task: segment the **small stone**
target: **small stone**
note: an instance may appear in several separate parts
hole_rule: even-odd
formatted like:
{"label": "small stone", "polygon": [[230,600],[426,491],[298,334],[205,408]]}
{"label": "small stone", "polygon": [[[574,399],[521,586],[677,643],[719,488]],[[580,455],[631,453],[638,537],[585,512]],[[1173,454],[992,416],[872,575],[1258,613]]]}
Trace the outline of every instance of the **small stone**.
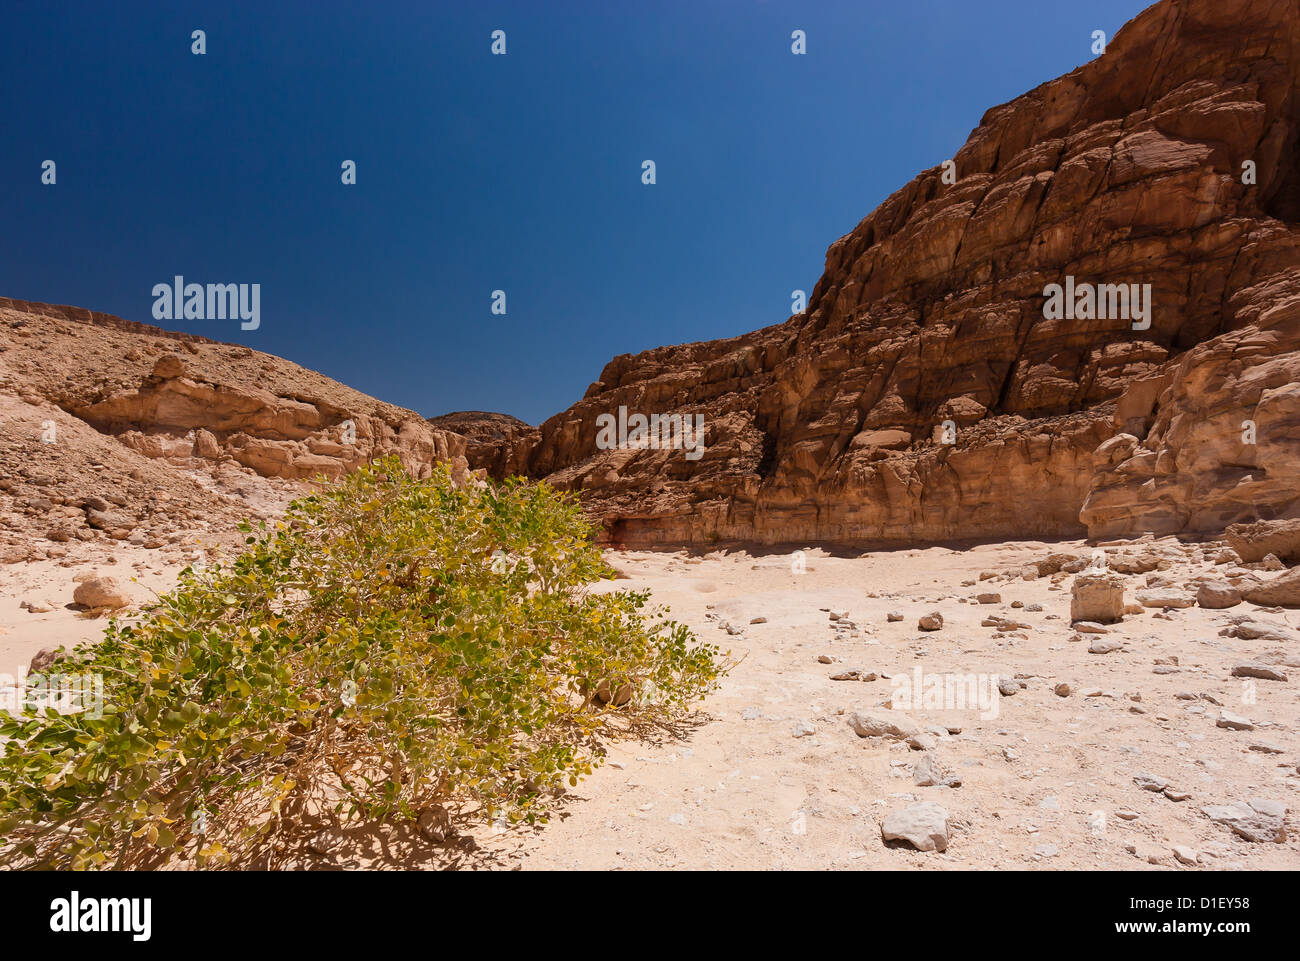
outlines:
{"label": "small stone", "polygon": [[996,604],[1001,603],[1002,598],[1000,593],[986,592],[988,593],[981,593],[976,596],[976,600],[980,605],[991,604]]}
{"label": "small stone", "polygon": [[1060,682],[1054,688],[1054,692],[1057,696],[1064,697],[1068,697],[1072,691],[1070,684],[1066,682]]}
{"label": "small stone", "polygon": [[1181,863],[1194,866],[1197,862],[1197,856],[1196,851],[1184,845],[1176,845],[1172,847],[1172,851],[1176,859]]}
{"label": "small stone", "polygon": [[887,842],[897,840],[905,841],[920,851],[945,851],[949,841],[948,811],[941,806],[930,802],[919,802],[890,813],[884,820],[881,827],[883,839]]}
{"label": "small stone", "polygon": [[1238,730],[1249,731],[1254,729],[1254,725],[1245,717],[1222,709],[1220,716],[1216,723],[1216,727],[1234,730]]}
{"label": "small stone", "polygon": [[432,805],[422,810],[417,819],[417,826],[422,836],[427,840],[433,843],[442,843],[449,839],[453,833],[450,816],[444,808],[438,805]]}
{"label": "small stone", "polygon": [[917,786],[940,786],[954,788],[959,787],[962,782],[960,777],[947,773],[931,753],[925,753],[913,768],[913,783]]}
{"label": "small stone", "polygon": [[900,622],[904,620],[904,614],[900,612],[889,612],[886,616],[888,622]]}
{"label": "small stone", "polygon": [[1088,652],[1094,654],[1104,654],[1113,652],[1122,649],[1122,642],[1116,639],[1096,639],[1088,646]]}
{"label": "small stone", "polygon": [[614,706],[622,706],[626,704],[632,699],[634,692],[633,684],[627,683],[619,686],[617,690],[612,691],[608,680],[603,680],[597,687],[595,694],[597,699],[602,703]]}
{"label": "small stone", "polygon": [[1289,679],[1286,674],[1272,667],[1255,662],[1242,662],[1233,666],[1231,673],[1233,677],[1247,677],[1285,682]]}
{"label": "small stone", "polygon": [[920,733],[921,729],[912,719],[902,714],[897,714],[893,717],[885,717],[881,715],[868,713],[853,713],[848,719],[848,723],[860,737],[887,737],[904,740]]}
{"label": "small stone", "polygon": [[65,650],[61,647],[58,648],[44,648],[40,650],[32,658],[28,667],[28,674],[46,674],[60,660],[66,656]]}
{"label": "small stone", "polygon": [[942,616],[939,612],[932,612],[921,617],[918,622],[918,629],[924,631],[937,631],[943,628],[944,620]]}
{"label": "small stone", "polygon": [[1185,608],[1192,607],[1196,602],[1194,597],[1175,590],[1166,588],[1153,590],[1139,591],[1136,595],[1136,600],[1146,608]]}
{"label": "small stone", "polygon": [[1277,745],[1265,742],[1258,742],[1250,745],[1248,749],[1253,752],[1272,754],[1280,754],[1284,753],[1284,749]]}
{"label": "small stone", "polygon": [[308,847],[314,852],[320,855],[326,855],[339,846],[343,840],[343,836],[335,830],[328,829],[317,832],[308,842]]}
{"label": "small stone", "polygon": [[816,733],[816,729],[813,724],[804,720],[795,723],[792,729],[792,736],[796,738],[804,737],[812,735]]}
{"label": "small stone", "polygon": [[1002,696],[1013,696],[1021,690],[1019,682],[1012,678],[1004,677],[999,677],[998,684],[999,691]]}
{"label": "small stone", "polygon": [[1079,621],[1072,625],[1073,629],[1081,633],[1090,634],[1108,634],[1110,630],[1097,622],[1085,621]]}
{"label": "small stone", "polygon": [[1155,775],[1145,772],[1140,772],[1133,777],[1134,783],[1144,790],[1158,793],[1164,791],[1168,784],[1166,780]]}

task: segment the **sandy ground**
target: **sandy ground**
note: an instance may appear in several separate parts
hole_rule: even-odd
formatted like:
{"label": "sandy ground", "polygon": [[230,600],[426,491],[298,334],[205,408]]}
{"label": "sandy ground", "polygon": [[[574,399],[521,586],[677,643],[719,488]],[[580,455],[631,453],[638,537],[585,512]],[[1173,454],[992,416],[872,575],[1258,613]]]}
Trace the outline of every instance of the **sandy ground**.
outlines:
{"label": "sandy ground", "polygon": [[[73,603],[73,594],[78,584],[74,579],[91,573],[113,577],[137,600],[145,602],[175,586],[177,576],[187,563],[186,558],[198,560],[202,555],[199,547],[187,545],[185,549],[165,552],[122,544],[91,546],[73,544],[65,558],[0,566],[0,675],[14,675],[22,669],[39,650],[64,646],[70,649],[82,641],[99,639],[108,621],[102,617],[87,617]],[[25,601],[52,608],[49,612],[33,613],[19,606]],[[187,540],[196,546],[200,539],[192,537]]]}
{"label": "sandy ground", "polygon": [[[527,831],[475,828],[477,850],[467,857],[433,851],[399,866],[549,869],[882,869],[1110,868],[1255,870],[1300,868],[1300,713],[1293,665],[1287,682],[1230,677],[1231,665],[1281,651],[1297,664],[1298,612],[1262,612],[1247,603],[1226,611],[1151,608],[1114,626],[1106,637],[1124,646],[1107,654],[1088,653],[1092,635],[1071,641],[1069,578],[999,578],[970,585],[983,570],[1012,571],[1055,550],[1090,554],[1087,544],[1013,543],[957,551],[940,547],[849,556],[806,550],[803,573],[794,572],[791,554],[732,551],[709,554],[612,552],[608,558],[625,576],[608,589],[649,587],[656,601],[740,662],[675,737],[610,742],[608,763],[571,792],[550,824]],[[183,558],[126,546],[85,558],[0,568],[0,673],[16,671],[38,649],[97,636],[104,625],[69,610],[75,575],[89,570],[136,577],[139,596],[171,585]],[[922,673],[1018,677],[1024,689],[966,709],[906,710],[911,719],[942,734],[928,752],[896,740],[858,737],[847,721],[854,712],[888,713],[893,680]],[[945,852],[921,852],[881,841],[881,820],[913,800],[936,801],[950,812],[950,844]],[[1200,807],[1253,798],[1279,800],[1287,806],[1288,838],[1282,843],[1250,843],[1205,817]],[[1281,626],[1288,641],[1220,637],[1230,618],[1248,614]],[[925,754],[962,782],[957,786],[915,787],[912,769]],[[1146,772],[1168,782],[1181,801],[1141,788],[1133,779]],[[1029,629],[1006,632],[979,625],[990,613],[1014,617]],[[1215,726],[1223,708],[1250,718],[1253,731]],[[918,631],[919,616],[939,610],[946,621],[939,632]],[[58,601],[50,614],[19,609],[20,600]],[[877,679],[834,681],[830,675],[855,670]],[[1208,561],[1166,574],[1186,576],[1213,568]],[[856,626],[837,630],[831,613],[842,613]],[[1000,603],[975,603],[981,592],[998,592]],[[1068,697],[1053,692],[1062,681],[1072,688]]]}

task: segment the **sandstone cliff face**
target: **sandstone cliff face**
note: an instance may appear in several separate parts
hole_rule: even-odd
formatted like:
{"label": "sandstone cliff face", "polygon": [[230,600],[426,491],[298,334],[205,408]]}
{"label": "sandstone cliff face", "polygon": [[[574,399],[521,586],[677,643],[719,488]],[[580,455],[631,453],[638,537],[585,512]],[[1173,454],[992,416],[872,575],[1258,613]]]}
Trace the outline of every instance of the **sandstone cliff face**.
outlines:
{"label": "sandstone cliff face", "polygon": [[477,469],[482,469],[490,476],[498,478],[525,474],[529,449],[537,434],[536,428],[510,415],[479,411],[461,411],[429,418],[428,421],[433,427],[463,436],[466,445],[465,454],[467,461]]}
{"label": "sandstone cliff face", "polygon": [[[887,542],[1017,536],[1062,536],[1217,531],[1230,523],[1300,511],[1300,23],[1294,0],[1164,0],[1124,27],[1101,58],[988,112],[954,159],[956,183],[944,183],[942,166],[923,172],[832,246],[806,314],[742,337],[616,357],[578,403],[515,442],[529,474],[578,490],[615,541],[643,543],[731,539]],[[703,414],[706,450],[698,461],[651,445],[598,450],[599,419],[620,409],[647,414]],[[1150,326],[1129,317],[1046,319],[1044,290],[1071,277],[1078,284],[1150,284]],[[1254,444],[1242,444],[1244,420],[1255,423]],[[1242,183],[1246,161],[1254,163],[1254,183]]]}
{"label": "sandstone cliff face", "polygon": [[30,535],[52,542],[108,536],[161,544],[177,531],[195,529],[197,521],[219,524],[249,516],[272,516],[317,475],[334,478],[377,456],[394,453],[417,475],[426,476],[436,462],[449,462],[456,477],[466,479],[465,442],[458,434],[432,427],[416,413],[381,402],[287,361],[240,346],[170,332],[81,309],[0,298],[0,461],[7,473],[0,485],[0,561],[48,548]]}

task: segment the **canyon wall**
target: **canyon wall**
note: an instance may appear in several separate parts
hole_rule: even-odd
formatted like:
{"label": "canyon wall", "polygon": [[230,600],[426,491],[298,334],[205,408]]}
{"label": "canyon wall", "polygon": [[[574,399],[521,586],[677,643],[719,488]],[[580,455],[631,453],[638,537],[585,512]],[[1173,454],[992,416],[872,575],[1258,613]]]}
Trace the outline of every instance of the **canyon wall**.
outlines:
{"label": "canyon wall", "polygon": [[[890,543],[976,538],[1041,537],[1218,531],[1232,522],[1296,515],[1300,504],[1300,24],[1293,0],[1164,0],[1128,23],[1096,60],[987,113],[952,162],[920,173],[832,246],[805,313],[748,335],[615,357],[574,406],[470,461],[495,473],[520,472],[578,491],[614,542],[643,544],[743,540]],[[703,414],[706,450],[699,460],[651,446],[598,449],[599,418],[621,408],[646,414]],[[1045,317],[1046,286],[1150,285],[1150,324],[1125,316]]]}

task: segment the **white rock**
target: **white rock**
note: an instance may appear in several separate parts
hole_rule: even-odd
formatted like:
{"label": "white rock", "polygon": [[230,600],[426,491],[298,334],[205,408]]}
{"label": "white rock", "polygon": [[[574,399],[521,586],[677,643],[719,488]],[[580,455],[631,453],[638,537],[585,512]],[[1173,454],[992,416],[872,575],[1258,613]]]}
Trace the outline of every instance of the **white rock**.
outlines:
{"label": "white rock", "polygon": [[1255,798],[1245,804],[1239,803],[1205,806],[1200,810],[1211,820],[1229,827],[1235,833],[1253,842],[1267,842],[1282,843],[1286,838],[1285,823],[1286,805],[1278,801]]}
{"label": "white rock", "polygon": [[945,851],[949,841],[948,811],[943,807],[931,802],[918,802],[890,813],[884,820],[881,827],[883,840],[887,841],[904,840],[920,851]]}

